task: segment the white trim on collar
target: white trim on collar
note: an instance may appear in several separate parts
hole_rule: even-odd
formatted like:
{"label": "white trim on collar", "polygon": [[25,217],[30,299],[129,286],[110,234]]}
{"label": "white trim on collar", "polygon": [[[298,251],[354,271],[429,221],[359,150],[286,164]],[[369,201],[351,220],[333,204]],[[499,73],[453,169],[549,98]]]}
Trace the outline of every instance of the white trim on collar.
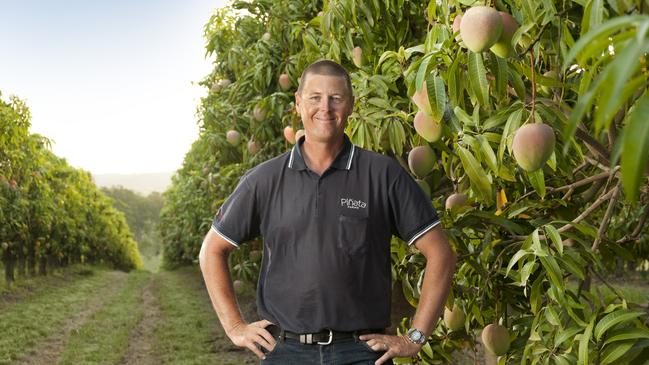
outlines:
{"label": "white trim on collar", "polygon": [[289,168],[293,168],[294,152],[297,145],[298,144],[294,145],[292,149],[291,150],[291,154],[288,165]]}
{"label": "white trim on collar", "polygon": [[348,170],[350,170],[351,165],[353,158],[355,149],[355,145],[352,144],[352,148],[350,154],[350,155],[346,168]]}

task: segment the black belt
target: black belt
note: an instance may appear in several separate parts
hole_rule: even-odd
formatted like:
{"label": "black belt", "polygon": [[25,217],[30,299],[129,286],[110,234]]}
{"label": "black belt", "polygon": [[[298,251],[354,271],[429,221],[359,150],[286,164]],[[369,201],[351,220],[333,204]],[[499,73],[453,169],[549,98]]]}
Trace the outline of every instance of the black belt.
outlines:
{"label": "black belt", "polygon": [[272,324],[266,327],[266,328],[275,338],[283,340],[286,338],[296,340],[303,344],[309,344],[328,345],[332,343],[339,342],[343,340],[347,340],[352,338],[356,339],[359,335],[371,333],[385,333],[385,329],[370,329],[345,332],[330,330],[325,330],[315,333],[308,333],[300,334],[280,329],[280,327]]}

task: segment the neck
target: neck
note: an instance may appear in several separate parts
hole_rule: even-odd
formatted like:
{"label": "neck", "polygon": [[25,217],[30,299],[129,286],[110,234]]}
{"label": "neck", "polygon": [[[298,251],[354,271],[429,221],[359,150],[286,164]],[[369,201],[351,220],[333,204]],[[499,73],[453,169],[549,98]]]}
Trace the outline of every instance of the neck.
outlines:
{"label": "neck", "polygon": [[329,168],[338,154],[342,149],[344,145],[344,138],[341,138],[335,142],[325,142],[315,141],[307,139],[301,146],[301,151],[308,168],[320,175],[327,169]]}

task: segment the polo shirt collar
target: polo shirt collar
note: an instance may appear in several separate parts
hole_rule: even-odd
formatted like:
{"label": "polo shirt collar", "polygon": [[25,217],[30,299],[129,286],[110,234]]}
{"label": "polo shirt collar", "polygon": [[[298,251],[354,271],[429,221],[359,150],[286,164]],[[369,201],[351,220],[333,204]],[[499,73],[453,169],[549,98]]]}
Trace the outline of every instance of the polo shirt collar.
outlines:
{"label": "polo shirt collar", "polygon": [[[331,166],[332,167],[342,170],[350,170],[351,168],[355,152],[355,147],[346,135],[344,135],[344,140],[342,149],[334,160]],[[299,147],[305,142],[305,136],[302,136],[293,147],[290,154],[288,167],[295,170],[305,170],[307,167]]]}

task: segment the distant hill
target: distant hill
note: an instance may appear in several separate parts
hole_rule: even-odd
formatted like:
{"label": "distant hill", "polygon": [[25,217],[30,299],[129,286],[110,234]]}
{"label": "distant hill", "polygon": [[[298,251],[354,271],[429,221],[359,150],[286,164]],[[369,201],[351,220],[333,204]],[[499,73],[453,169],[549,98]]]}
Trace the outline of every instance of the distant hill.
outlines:
{"label": "distant hill", "polygon": [[152,192],[156,191],[161,193],[166,190],[171,183],[171,178],[174,172],[163,172],[159,173],[120,174],[101,174],[93,175],[93,178],[96,184],[100,187],[104,187],[121,186],[139,193],[145,196]]}

